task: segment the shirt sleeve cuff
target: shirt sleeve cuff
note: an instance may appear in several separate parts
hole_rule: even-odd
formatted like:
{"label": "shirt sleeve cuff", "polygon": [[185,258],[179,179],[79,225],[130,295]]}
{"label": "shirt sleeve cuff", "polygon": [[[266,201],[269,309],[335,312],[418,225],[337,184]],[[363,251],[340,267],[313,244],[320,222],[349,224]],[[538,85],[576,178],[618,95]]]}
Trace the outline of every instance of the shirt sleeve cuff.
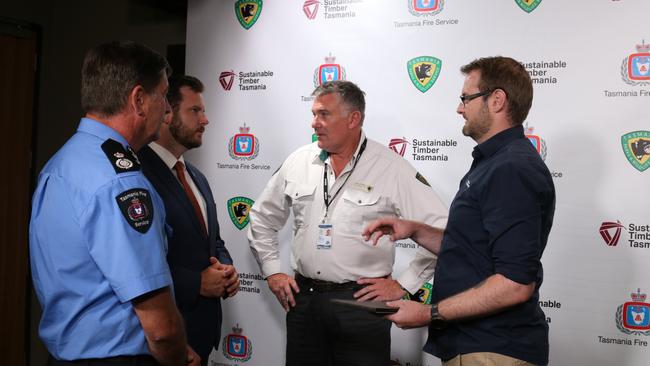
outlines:
{"label": "shirt sleeve cuff", "polygon": [[171,286],[172,282],[171,276],[169,272],[161,272],[161,273],[149,276],[120,287],[113,289],[122,303],[130,301],[135,298],[142,295],[164,287]]}
{"label": "shirt sleeve cuff", "polygon": [[397,280],[403,288],[411,294],[416,293],[424,283],[430,279],[428,278],[423,278],[420,276],[418,276],[412,268],[409,268],[397,278]]}
{"label": "shirt sleeve cuff", "polygon": [[278,260],[273,260],[265,262],[261,265],[262,275],[265,279],[271,275],[282,272],[281,271],[281,262]]}

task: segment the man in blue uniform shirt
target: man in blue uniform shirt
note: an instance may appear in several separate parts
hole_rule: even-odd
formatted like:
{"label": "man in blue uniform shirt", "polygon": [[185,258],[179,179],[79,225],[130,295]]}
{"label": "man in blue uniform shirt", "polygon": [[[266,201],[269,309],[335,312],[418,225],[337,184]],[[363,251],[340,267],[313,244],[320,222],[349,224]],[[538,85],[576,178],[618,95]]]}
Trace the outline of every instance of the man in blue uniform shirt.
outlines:
{"label": "man in blue uniform shirt", "polygon": [[451,205],[449,220],[444,232],[421,223],[391,219],[381,219],[369,224],[363,235],[376,241],[383,233],[389,233],[392,240],[409,237],[439,256],[435,271],[431,306],[407,301],[389,302],[400,310],[387,318],[400,327],[409,328],[429,325],[429,337],[423,350],[442,359],[444,366],[471,365],[498,365],[503,366],[548,364],[548,328],[544,314],[538,304],[539,292],[543,277],[541,258],[552,226],[555,204],[555,191],[551,175],[537,152],[525,136],[522,126],[532,103],[533,89],[529,75],[521,64],[509,57],[491,57],[476,60],[460,69],[466,76],[457,112],[465,118],[463,133],[478,142],[472,154],[474,159],[469,171],[461,180],[459,190]]}
{"label": "man in blue uniform shirt", "polygon": [[164,58],[143,45],[131,42],[112,42],[95,47],[85,55],[82,72],[81,103],[86,115],[81,121],[77,132],[51,159],[40,173],[33,201],[30,229],[30,261],[35,290],[43,309],[39,333],[51,356],[49,365],[181,365],[198,365],[199,357],[187,346],[182,321],[172,297],[171,277],[166,260],[165,212],[161,199],[142,173],[134,151],[156,138],[165,113],[170,107],[166,100],[168,65]]}

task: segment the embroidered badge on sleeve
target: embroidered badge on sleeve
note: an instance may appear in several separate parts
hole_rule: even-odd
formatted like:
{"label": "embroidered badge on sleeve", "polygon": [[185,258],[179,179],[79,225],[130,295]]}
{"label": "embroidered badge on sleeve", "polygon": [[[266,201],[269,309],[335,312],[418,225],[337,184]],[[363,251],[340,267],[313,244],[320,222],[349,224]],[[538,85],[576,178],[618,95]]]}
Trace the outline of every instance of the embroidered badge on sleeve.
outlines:
{"label": "embroidered badge on sleeve", "polygon": [[126,221],[132,228],[141,233],[146,233],[151,226],[154,213],[154,209],[149,192],[145,189],[139,188],[135,188],[123,192],[116,196],[115,198],[120,209]]}

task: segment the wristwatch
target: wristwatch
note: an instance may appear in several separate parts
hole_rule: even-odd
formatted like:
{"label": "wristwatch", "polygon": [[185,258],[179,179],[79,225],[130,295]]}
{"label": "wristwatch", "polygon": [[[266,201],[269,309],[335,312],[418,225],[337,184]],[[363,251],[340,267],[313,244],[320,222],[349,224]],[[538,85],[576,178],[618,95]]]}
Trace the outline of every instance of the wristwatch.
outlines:
{"label": "wristwatch", "polygon": [[438,312],[438,305],[439,304],[435,303],[431,305],[431,310],[430,325],[432,329],[437,330],[444,330],[447,324],[446,321]]}

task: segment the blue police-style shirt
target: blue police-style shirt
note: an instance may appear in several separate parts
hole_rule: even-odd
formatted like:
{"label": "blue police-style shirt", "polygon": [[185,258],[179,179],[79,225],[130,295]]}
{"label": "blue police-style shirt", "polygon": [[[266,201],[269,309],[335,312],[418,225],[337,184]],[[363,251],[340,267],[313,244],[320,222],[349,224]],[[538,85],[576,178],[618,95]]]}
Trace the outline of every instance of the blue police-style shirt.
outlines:
{"label": "blue police-style shirt", "polygon": [[38,184],[33,197],[30,227],[30,263],[35,290],[43,309],[39,333],[48,350],[55,359],[70,360],[149,354],[143,331],[130,300],[147,293],[171,285],[172,281],[166,259],[165,213],[163,202],[140,170],[139,162],[123,137],[110,127],[91,119],[83,118],[76,133],[50,160],[39,175]]}
{"label": "blue police-style shirt", "polygon": [[511,280],[523,284],[536,283],[535,293],[528,301],[496,314],[477,319],[449,323],[447,328],[441,331],[430,328],[424,351],[446,360],[461,354],[476,352],[495,352],[539,365],[546,365],[548,361],[548,326],[543,312],[538,304],[539,290],[543,277],[541,257],[546,245],[553,219],[555,204],[555,188],[550,173],[539,155],[525,135],[520,125],[503,131],[475,147],[473,154],[474,160],[469,172],[462,178],[458,192],[453,200],[435,272],[431,302],[437,302],[468,289],[495,274],[500,274]]}

